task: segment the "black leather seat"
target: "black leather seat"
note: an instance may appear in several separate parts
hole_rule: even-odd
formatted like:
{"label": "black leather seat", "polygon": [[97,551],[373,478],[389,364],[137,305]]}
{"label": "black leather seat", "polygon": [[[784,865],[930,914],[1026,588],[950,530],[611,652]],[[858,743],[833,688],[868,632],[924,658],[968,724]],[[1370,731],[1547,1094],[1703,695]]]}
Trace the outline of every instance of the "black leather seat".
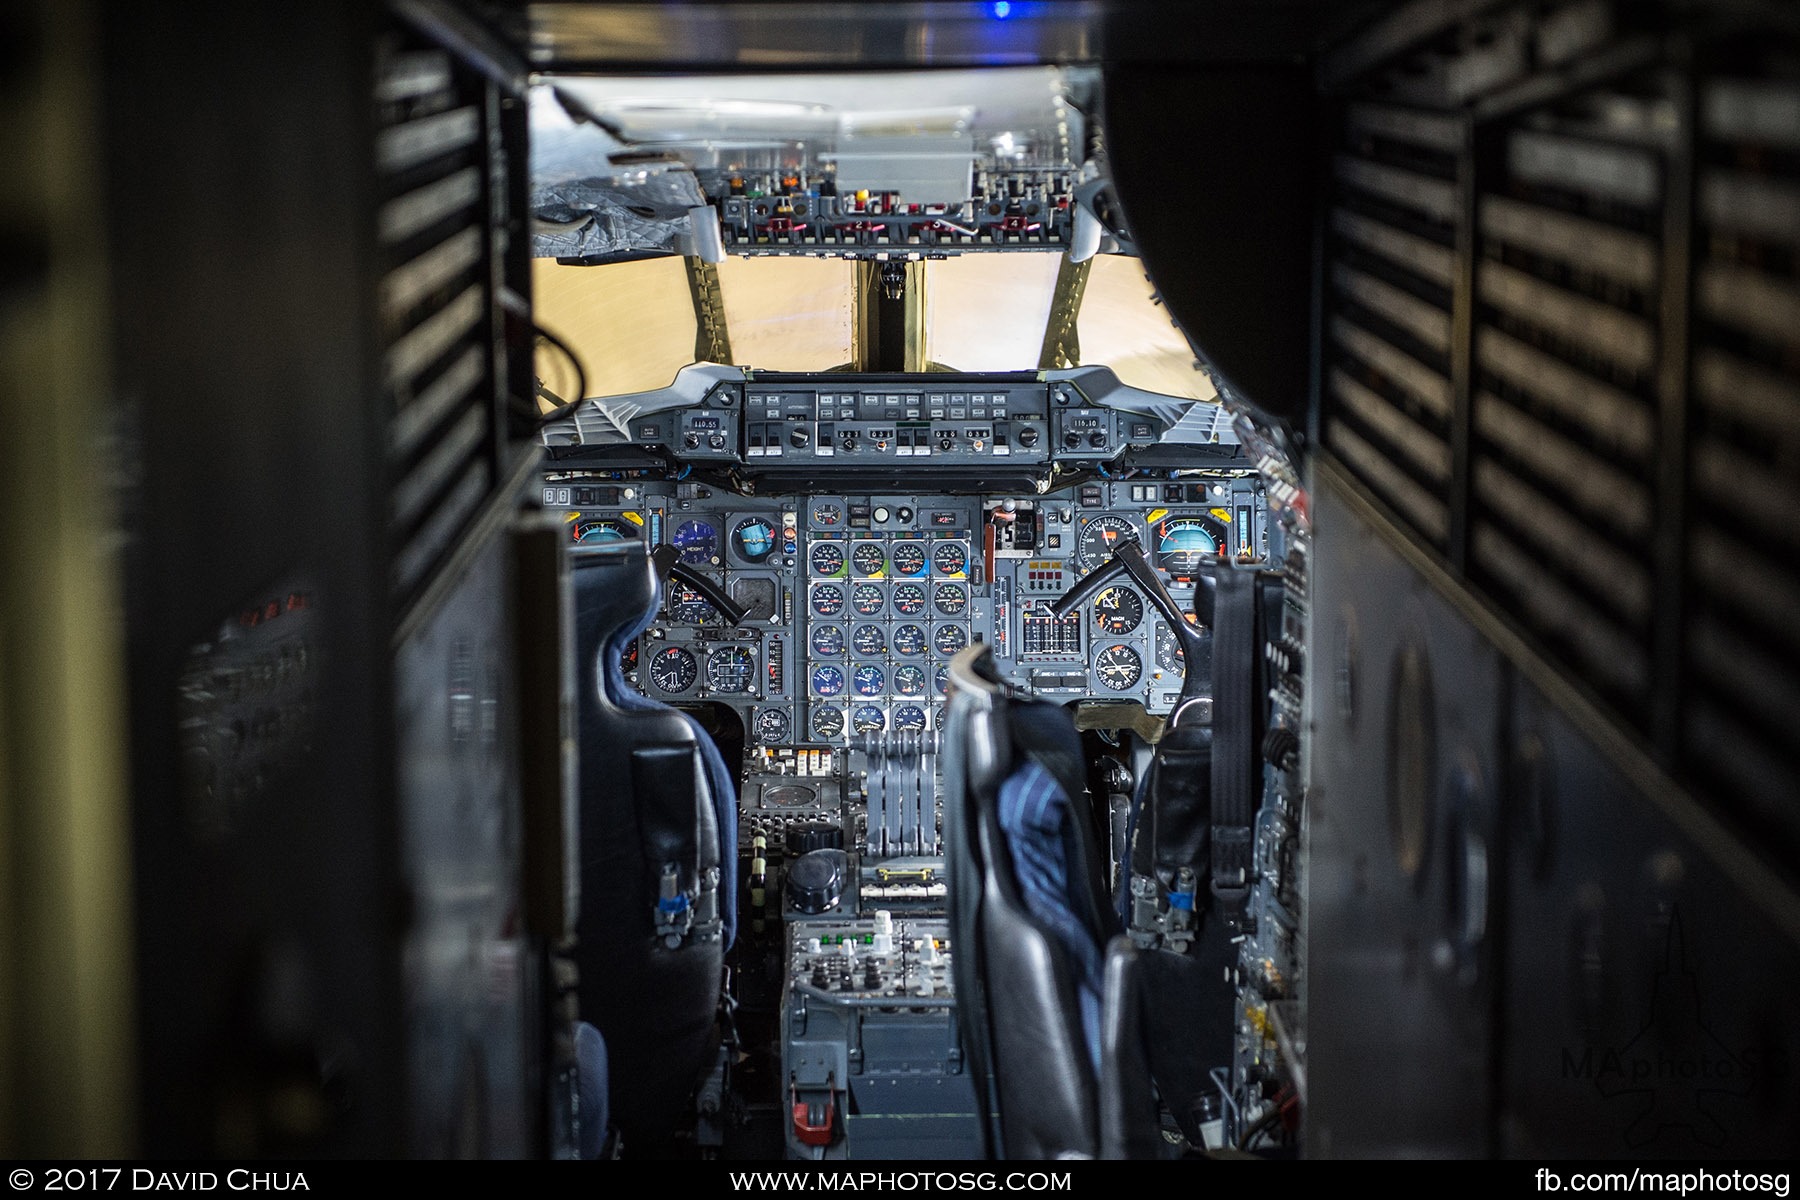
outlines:
{"label": "black leather seat", "polygon": [[1115,930],[1091,839],[1076,731],[1066,712],[1053,705],[1007,697],[992,682],[987,649],[973,646],[951,666],[955,687],[947,724],[944,757],[946,841],[959,1020],[972,1069],[992,1115],[986,1129],[989,1154],[1003,1158],[1156,1157],[1160,1146],[1156,1108],[1144,1048],[1144,1007],[1137,950]]}
{"label": "black leather seat", "polygon": [[634,691],[624,679],[619,656],[656,617],[660,588],[644,545],[630,541],[582,552],[572,562],[577,654],[580,901],[576,958],[581,1015],[599,1028],[609,1050],[609,1108],[627,1157],[672,1154],[678,1131],[692,1123],[692,1093],[712,1062],[723,957],[736,932],[736,782],[717,748],[691,717]]}

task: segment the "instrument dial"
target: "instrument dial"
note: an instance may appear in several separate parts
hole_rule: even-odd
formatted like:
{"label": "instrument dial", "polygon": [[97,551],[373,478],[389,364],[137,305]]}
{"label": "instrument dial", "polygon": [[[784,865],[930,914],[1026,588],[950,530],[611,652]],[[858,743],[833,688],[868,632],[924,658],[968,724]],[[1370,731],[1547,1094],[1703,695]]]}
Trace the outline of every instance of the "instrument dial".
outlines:
{"label": "instrument dial", "polygon": [[899,583],[893,588],[892,597],[895,610],[903,615],[914,616],[923,612],[927,603],[927,595],[923,586],[915,583]]}
{"label": "instrument dial", "polygon": [[692,653],[680,646],[663,646],[649,657],[649,673],[652,683],[664,692],[677,693],[685,691],[693,685],[698,675],[698,664]]}
{"label": "instrument dial", "polygon": [[904,577],[913,577],[924,573],[927,563],[926,551],[922,543],[915,541],[901,541],[893,544],[889,554],[889,563],[896,575]]}
{"label": "instrument dial", "polygon": [[[941,695],[948,695],[950,687],[948,664],[939,664],[934,671],[933,683],[937,693]],[[939,708],[941,717],[942,704]]]}
{"label": "instrument dial", "polygon": [[811,633],[811,646],[814,653],[823,656],[835,656],[843,652],[845,641],[842,629],[836,625],[822,625],[814,627]]}
{"label": "instrument dial", "polygon": [[731,536],[732,545],[738,555],[745,561],[759,563],[767,559],[776,550],[780,543],[775,526],[767,519],[760,517],[748,517],[734,525]]}
{"label": "instrument dial", "polygon": [[710,690],[731,694],[744,693],[751,689],[756,673],[755,658],[747,647],[734,645],[716,647],[707,657],[707,680]]}
{"label": "instrument dial", "polygon": [[696,519],[681,523],[675,530],[672,541],[674,545],[680,552],[680,562],[692,565],[709,565],[718,563],[719,548],[717,531],[711,524]]}
{"label": "instrument dial", "polygon": [[828,617],[835,616],[843,610],[845,603],[844,589],[835,584],[817,584],[812,588],[810,602],[813,611],[818,615]]}
{"label": "instrument dial", "polygon": [[884,670],[875,664],[864,663],[857,666],[854,671],[852,683],[857,694],[865,696],[879,696],[884,689],[886,682]]}
{"label": "instrument dial", "polygon": [[835,527],[842,523],[844,513],[840,505],[828,502],[821,502],[814,506],[811,513],[813,524],[824,527]]}
{"label": "instrument dial", "polygon": [[638,537],[638,528],[625,520],[614,518],[595,518],[576,522],[572,531],[573,543],[590,545],[616,541],[629,540]]}
{"label": "instrument dial", "polygon": [[885,633],[882,627],[874,624],[865,624],[857,627],[852,636],[852,644],[858,655],[873,656],[885,653],[886,649]]}
{"label": "instrument dial", "polygon": [[787,711],[779,708],[763,708],[758,711],[755,722],[755,730],[758,743],[766,745],[779,744],[788,740],[791,730],[791,720]]}
{"label": "instrument dial", "polygon": [[1093,600],[1096,625],[1104,632],[1115,636],[1126,634],[1137,628],[1143,619],[1144,611],[1143,602],[1136,592],[1126,587],[1114,586],[1102,590]]}
{"label": "instrument dial", "polygon": [[1095,674],[1103,686],[1115,691],[1124,691],[1136,685],[1142,674],[1142,660],[1132,646],[1117,644],[1101,650],[1095,660]]}
{"label": "instrument dial", "polygon": [[832,577],[839,576],[845,572],[846,558],[841,544],[834,542],[817,542],[812,547],[809,554],[809,561],[813,572],[818,575]]}
{"label": "instrument dial", "polygon": [[926,725],[926,715],[924,709],[917,705],[902,705],[893,711],[893,725],[897,731],[922,731]]}
{"label": "instrument dial", "polygon": [[1155,657],[1158,667],[1164,671],[1185,673],[1185,656],[1180,643],[1174,631],[1159,624],[1157,628],[1155,642]]}
{"label": "instrument dial", "polygon": [[942,625],[937,627],[932,636],[933,646],[943,656],[952,656],[966,647],[968,640],[968,635],[964,629],[955,625]]}
{"label": "instrument dial", "polygon": [[875,705],[863,705],[856,708],[852,716],[852,728],[855,733],[866,734],[880,732],[886,728],[886,715],[880,707]]}
{"label": "instrument dial", "polygon": [[945,616],[956,616],[961,614],[967,606],[968,598],[967,589],[960,583],[943,583],[936,586],[933,596],[934,607]]}
{"label": "instrument dial", "polygon": [[1101,516],[1088,521],[1078,539],[1076,551],[1076,564],[1085,570],[1092,570],[1108,559],[1116,545],[1123,540],[1136,538],[1136,530],[1130,519],[1120,516]]}
{"label": "instrument dial", "polygon": [[721,623],[722,618],[715,608],[698,592],[677,580],[671,580],[665,608],[671,619],[678,622],[697,625],[709,625]]}
{"label": "instrument dial", "polygon": [[874,616],[882,610],[885,600],[883,589],[876,583],[860,582],[853,585],[851,589],[851,603],[855,612],[864,616]]}
{"label": "instrument dial", "polygon": [[812,688],[816,694],[829,697],[841,694],[845,688],[846,678],[841,668],[831,665],[822,665],[813,668],[810,679]]}
{"label": "instrument dial", "polygon": [[852,564],[856,572],[863,576],[875,576],[881,573],[887,564],[887,559],[884,549],[879,543],[864,542],[856,545],[852,552]]}
{"label": "instrument dial", "polygon": [[834,741],[842,737],[845,727],[845,714],[842,709],[834,706],[824,706],[812,709],[809,725],[812,735],[817,739],[823,741]]}
{"label": "instrument dial", "polygon": [[1172,517],[1161,522],[1156,528],[1157,564],[1179,582],[1192,582],[1203,564],[1216,560],[1220,541],[1204,519],[1199,517]]}
{"label": "instrument dial", "polygon": [[908,664],[897,667],[893,673],[894,690],[904,696],[915,696],[923,694],[928,686],[928,681],[924,668],[916,665]]}
{"label": "instrument dial", "polygon": [[931,558],[933,569],[940,576],[960,578],[966,574],[968,565],[968,551],[961,542],[937,542],[932,551]]}
{"label": "instrument dial", "polygon": [[892,643],[895,653],[907,657],[913,657],[923,654],[927,644],[926,634],[921,626],[913,624],[898,625],[893,631]]}

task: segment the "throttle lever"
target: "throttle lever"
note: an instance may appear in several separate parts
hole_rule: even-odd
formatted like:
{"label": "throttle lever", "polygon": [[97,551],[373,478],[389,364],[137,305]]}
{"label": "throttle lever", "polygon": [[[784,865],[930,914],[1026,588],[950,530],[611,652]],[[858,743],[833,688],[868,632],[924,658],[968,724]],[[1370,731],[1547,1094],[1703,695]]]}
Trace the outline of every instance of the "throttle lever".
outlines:
{"label": "throttle lever", "polygon": [[700,572],[681,563],[679,549],[671,545],[663,544],[656,547],[651,556],[653,564],[659,578],[666,583],[671,578],[678,580],[700,595],[706,602],[723,614],[730,625],[736,626],[742,624],[748,612],[747,608],[733,600],[716,583]]}

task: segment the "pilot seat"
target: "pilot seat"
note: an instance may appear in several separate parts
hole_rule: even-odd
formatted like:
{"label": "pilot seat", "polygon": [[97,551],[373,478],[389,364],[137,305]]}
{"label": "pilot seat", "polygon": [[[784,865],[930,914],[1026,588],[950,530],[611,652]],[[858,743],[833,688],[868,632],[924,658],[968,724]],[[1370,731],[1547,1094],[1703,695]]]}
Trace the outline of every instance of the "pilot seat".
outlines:
{"label": "pilot seat", "polygon": [[1153,1158],[1160,1149],[1158,1117],[1145,1048],[1140,952],[1116,930],[1093,843],[1077,735],[1072,720],[1060,706],[1008,695],[993,671],[990,648],[975,645],[952,663],[953,690],[944,751],[946,845],[949,860],[955,982],[961,1028],[978,1089],[991,1116],[983,1129],[991,1158]]}
{"label": "pilot seat", "polygon": [[677,1152],[679,1131],[692,1125],[693,1094],[716,1057],[715,1018],[721,995],[723,957],[736,937],[736,790],[734,776],[715,744],[691,716],[641,694],[625,680],[622,656],[658,614],[661,586],[652,556],[635,540],[582,551],[572,562],[577,657],[580,901],[575,958],[581,1016],[595,1025],[606,1040],[611,1118],[626,1157],[667,1157]]}

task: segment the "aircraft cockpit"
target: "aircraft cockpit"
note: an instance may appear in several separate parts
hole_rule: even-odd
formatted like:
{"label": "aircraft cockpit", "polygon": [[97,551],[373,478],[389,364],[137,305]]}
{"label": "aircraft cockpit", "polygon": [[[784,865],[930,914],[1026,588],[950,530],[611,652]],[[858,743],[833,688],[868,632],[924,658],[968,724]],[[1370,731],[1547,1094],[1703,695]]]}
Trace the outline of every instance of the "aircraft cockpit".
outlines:
{"label": "aircraft cockpit", "polygon": [[[1112,198],[1091,69],[1028,67],[973,71],[665,78],[544,77],[532,91],[532,248],[544,513],[563,530],[576,604],[580,713],[583,923],[574,958],[583,1010],[612,1051],[611,1124],[626,1152],[882,1159],[1102,1153],[1097,1087],[1120,1054],[1151,1062],[1168,1104],[1140,1084],[1130,1136],[1175,1152],[1235,1144],[1273,1112],[1282,1082],[1258,1038],[1238,1037],[1245,1003],[1264,1013],[1294,969],[1293,882],[1277,866],[1298,833],[1260,739],[1299,720],[1297,674],[1281,710],[1253,702],[1288,608],[1303,613],[1305,528],[1276,437],[1230,404],[1156,296]],[[1049,785],[1033,746],[1060,770],[1056,886],[1080,897],[1015,896],[1008,939],[1044,937],[1068,963],[1094,968],[1110,942],[1146,960],[1118,990],[1187,1014],[1180,1034],[1101,1054],[1096,971],[1058,996],[1054,977],[1000,980],[1025,968],[981,940],[1002,937],[967,854],[1000,782],[970,777],[970,722],[1003,719],[1030,735],[1005,753]],[[1006,1037],[1012,988],[1035,991],[1044,1021],[1081,1016],[1059,1042],[1068,1060],[1030,1090],[1064,1092],[1062,1107],[1024,1103],[1022,1048]],[[1207,804],[1221,685],[1244,714],[1224,723],[1246,757],[1228,829]],[[666,862],[634,863],[620,848],[657,820],[704,832]],[[1225,873],[1263,881],[1215,904],[1212,841],[1237,839]],[[699,755],[653,782],[669,734]],[[1023,864],[990,847],[987,867],[1016,889]],[[635,879],[636,908],[599,913],[596,898],[629,895],[618,874]],[[660,1002],[619,974],[672,981]],[[667,1017],[686,996],[680,1037]]]}

